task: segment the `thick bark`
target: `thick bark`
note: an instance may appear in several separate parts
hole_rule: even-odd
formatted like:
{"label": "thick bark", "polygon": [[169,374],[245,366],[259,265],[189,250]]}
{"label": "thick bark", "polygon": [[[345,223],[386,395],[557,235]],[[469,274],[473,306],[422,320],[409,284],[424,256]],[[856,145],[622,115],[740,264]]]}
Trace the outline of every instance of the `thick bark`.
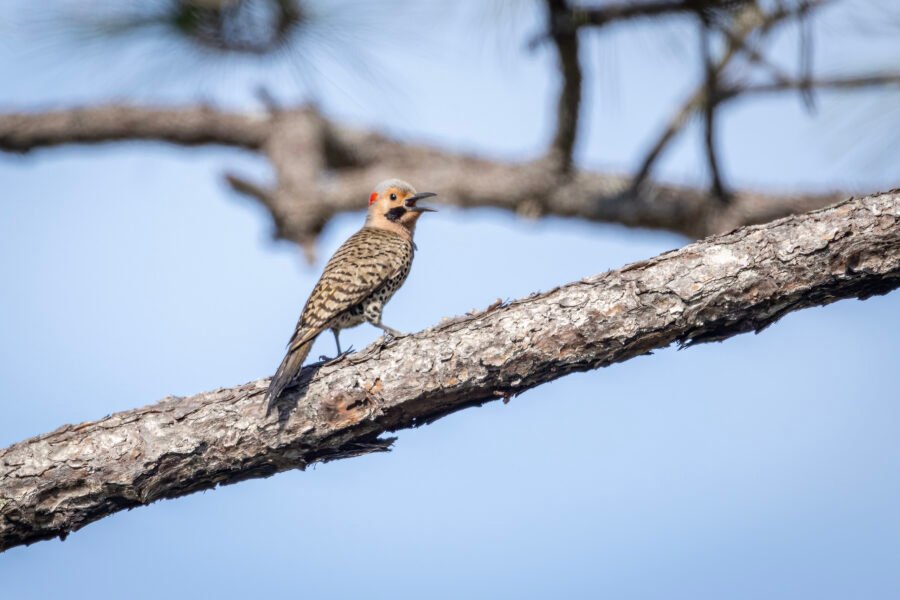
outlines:
{"label": "thick bark", "polygon": [[370,347],[333,364],[306,367],[298,386],[288,392],[271,416],[266,417],[266,379],[185,398],[167,398],[157,404],[108,416],[98,421],[64,427],[0,451],[0,550],[66,534],[120,510],[323,461],[388,449],[393,440],[379,436],[395,430],[421,425],[463,408],[514,395],[572,372],[592,370],[677,343],[684,345],[717,340],[766,327],[790,311],[843,299],[885,293],[900,286],[900,189],[890,193],[844,202],[831,208],[763,225],[743,228],[651,259],[504,305],[498,303],[483,312],[451,320],[423,332]]}

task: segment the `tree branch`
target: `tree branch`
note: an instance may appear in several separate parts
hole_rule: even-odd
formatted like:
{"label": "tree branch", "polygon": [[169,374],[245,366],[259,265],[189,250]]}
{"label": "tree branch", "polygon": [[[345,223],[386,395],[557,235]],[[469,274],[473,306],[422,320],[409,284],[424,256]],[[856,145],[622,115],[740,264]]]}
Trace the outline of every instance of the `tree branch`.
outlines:
{"label": "tree branch", "polygon": [[280,401],[277,413],[266,417],[266,379],[185,398],[168,398],[151,406],[118,413],[94,422],[67,426],[0,451],[0,550],[69,533],[117,511],[319,462],[388,449],[392,441],[382,434],[427,423],[458,410],[514,395],[570,373],[599,368],[678,343],[683,346],[724,339],[743,332],[760,331],[789,312],[846,298],[864,298],[900,287],[900,189],[889,193],[844,202],[834,207],[760,226],[743,228],[639,263],[504,305],[497,303],[483,312],[448,321],[421,333],[373,345],[336,363],[304,368],[299,384]]}
{"label": "tree branch", "polygon": [[739,96],[795,91],[811,90],[822,91],[840,91],[873,88],[884,89],[893,87],[900,90],[900,73],[885,72],[872,74],[841,76],[820,76],[807,79],[779,79],[775,81],[751,84],[736,85],[719,91],[723,100]]}
{"label": "tree branch", "polygon": [[588,8],[576,7],[571,10],[571,21],[579,26],[603,27],[614,23],[636,19],[683,15],[696,15],[702,12],[726,8],[731,5],[737,5],[742,4],[751,0],[652,0],[644,2],[616,3],[594,8]]}
{"label": "tree branch", "polygon": [[95,143],[137,139],[162,140],[177,144],[212,143],[256,148],[271,159],[278,178],[274,185],[254,183],[234,173],[226,177],[235,190],[263,203],[274,218],[278,237],[298,243],[310,254],[315,240],[329,219],[340,212],[361,210],[374,182],[400,174],[424,187],[441,191],[441,202],[468,208],[489,207],[505,209],[525,216],[553,215],[671,231],[696,238],[827,206],[841,199],[841,194],[768,194],[751,191],[735,191],[730,204],[724,207],[702,188],[648,183],[635,193],[629,176],[576,169],[563,180],[546,160],[533,163],[506,163],[394,140],[379,134],[330,124],[311,108],[283,109],[258,117],[210,109],[175,108],[167,109],[112,106],[45,113],[0,115],[0,150],[20,152],[68,143]]}
{"label": "tree branch", "polygon": [[712,58],[712,26],[704,19],[701,26],[700,34],[701,55],[703,60],[705,75],[705,94],[706,100],[704,108],[704,140],[707,162],[710,172],[712,194],[723,203],[727,203],[728,197],[719,162],[716,141],[716,111],[718,107],[717,94],[719,86],[719,76]]}
{"label": "tree branch", "polygon": [[186,146],[213,144],[259,149],[271,133],[269,118],[220,111],[206,106],[160,109],[113,104],[104,106],[33,113],[0,114],[0,150],[25,153],[35,149],[75,143],[104,143],[114,141],[146,140],[163,141]]}
{"label": "tree branch", "polygon": [[562,172],[567,172],[571,169],[573,152],[577,135],[582,85],[582,74],[579,56],[578,28],[561,26],[560,22],[568,19],[570,9],[567,0],[546,0],[550,34],[557,51],[562,82],[557,105],[557,124],[554,138],[550,148],[549,157]]}
{"label": "tree branch", "polygon": [[[706,78],[673,116],[657,141],[651,146],[634,177],[633,188],[639,189],[649,177],[654,165],[669,144],[685,126],[693,114],[702,109],[707,109],[706,138],[711,141],[713,135],[711,127],[712,113],[716,105],[725,99],[719,94],[711,95],[708,82],[721,80],[732,61],[739,53],[744,52],[749,54],[753,62],[759,62],[760,55],[747,43],[754,35],[763,36],[791,16],[805,17],[813,11],[826,5],[831,0],[807,0],[794,8],[779,3],[771,12],[763,12],[755,2],[739,3],[739,12],[733,17],[734,24],[733,29],[718,23],[717,29],[723,33],[726,40],[726,45],[720,57],[715,63],[704,68]],[[718,168],[713,156],[709,160],[713,178],[718,177]],[[720,187],[714,179],[713,188]],[[709,141],[706,148],[711,148]]]}

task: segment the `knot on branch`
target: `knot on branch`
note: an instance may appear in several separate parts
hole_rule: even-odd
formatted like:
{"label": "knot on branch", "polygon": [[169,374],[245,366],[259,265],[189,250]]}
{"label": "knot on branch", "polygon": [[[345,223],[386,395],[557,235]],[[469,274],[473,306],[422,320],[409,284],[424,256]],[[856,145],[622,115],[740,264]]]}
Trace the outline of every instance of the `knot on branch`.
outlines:
{"label": "knot on branch", "polygon": [[304,106],[294,109],[275,108],[270,104],[271,132],[262,147],[262,151],[269,159],[275,171],[276,181],[274,188],[268,188],[247,181],[237,175],[228,175],[227,180],[233,189],[260,201],[271,212],[275,225],[275,238],[293,240],[301,244],[308,262],[315,261],[315,242],[328,221],[337,211],[330,202],[325,201],[324,181],[329,171],[350,169],[364,163],[363,157],[340,139],[334,128],[314,106]]}

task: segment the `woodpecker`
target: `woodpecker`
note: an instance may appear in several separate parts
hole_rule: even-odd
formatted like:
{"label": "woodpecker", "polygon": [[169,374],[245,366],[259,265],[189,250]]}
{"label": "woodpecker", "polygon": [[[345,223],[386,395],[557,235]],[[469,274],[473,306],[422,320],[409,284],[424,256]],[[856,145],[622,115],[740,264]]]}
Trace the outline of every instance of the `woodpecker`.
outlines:
{"label": "woodpecker", "polygon": [[409,273],[415,250],[413,235],[420,215],[435,209],[416,205],[419,200],[437,195],[430,192],[418,192],[407,182],[397,179],[389,179],[378,184],[369,196],[367,217],[364,226],[344,243],[331,258],[306,302],[288,346],[286,354],[271,381],[267,394],[267,405],[269,410],[285,388],[294,380],[318,335],[328,328],[334,333],[338,356],[342,355],[339,338],[340,331],[367,322],[381,329],[389,336],[400,336],[400,332],[381,323],[383,307],[405,281]]}

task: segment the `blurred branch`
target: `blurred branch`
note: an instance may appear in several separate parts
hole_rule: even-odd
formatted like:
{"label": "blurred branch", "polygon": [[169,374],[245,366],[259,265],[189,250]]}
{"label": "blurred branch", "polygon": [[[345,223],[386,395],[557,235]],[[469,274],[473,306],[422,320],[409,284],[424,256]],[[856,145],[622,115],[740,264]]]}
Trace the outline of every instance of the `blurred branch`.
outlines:
{"label": "blurred branch", "polygon": [[273,191],[256,184],[236,175],[228,173],[225,177],[226,182],[236,191],[242,194],[253,197],[263,204],[268,206],[273,203]]}
{"label": "blurred branch", "polygon": [[682,15],[695,15],[721,9],[730,9],[753,0],[657,0],[646,2],[623,2],[592,8],[578,7],[572,8],[570,14],[570,22],[577,27],[583,26],[600,27],[619,22],[643,18],[647,18]]}
{"label": "blurred branch", "polygon": [[790,80],[790,76],[781,68],[773,63],[758,49],[749,40],[737,38],[735,34],[728,25],[712,22],[711,24],[729,43],[734,44],[749,61],[753,65],[759,67],[772,79],[778,81]]}
{"label": "blurred branch", "polygon": [[579,55],[578,33],[576,28],[560,26],[560,21],[567,20],[570,10],[567,0],[546,0],[550,30],[550,36],[556,47],[561,75],[563,80],[557,104],[557,121],[556,130],[549,155],[551,160],[565,173],[571,169],[573,151],[577,135],[582,83],[582,74]]}
{"label": "blurred branch", "polygon": [[318,235],[335,214],[363,209],[373,183],[399,174],[425,188],[439,190],[442,202],[468,208],[497,207],[530,217],[552,215],[672,231],[696,238],[829,205],[841,197],[837,194],[770,194],[735,190],[731,204],[723,206],[701,188],[649,183],[634,193],[628,176],[575,169],[563,180],[548,162],[504,163],[395,140],[373,132],[333,125],[312,108],[282,109],[267,115],[248,116],[205,108],[159,109],[113,106],[44,113],[0,115],[0,150],[20,152],[68,143],[95,143],[128,140],[160,140],[178,144],[212,143],[254,149],[269,157],[278,178],[274,185],[256,184],[237,174],[228,174],[227,181],[237,191],[261,202],[273,216],[278,237],[300,244],[310,258]]}
{"label": "blurred branch", "polygon": [[[767,34],[775,27],[792,16],[803,17],[813,10],[826,4],[830,0],[807,0],[794,7],[779,3],[771,12],[765,12],[754,2],[741,3],[741,8],[731,18],[733,25],[717,23],[716,28],[724,33],[726,44],[721,56],[712,65],[709,57],[704,56],[705,79],[674,115],[658,139],[650,148],[635,175],[633,186],[636,190],[646,181],[659,157],[668,145],[684,127],[694,113],[703,110],[705,118],[705,137],[708,161],[713,179],[713,187],[719,197],[724,199],[725,195],[713,146],[713,119],[717,104],[722,101],[718,85],[731,61],[742,52],[747,52],[753,62],[769,65],[758,52],[748,43],[753,36],[759,37]],[[713,21],[704,17],[701,21],[701,27],[707,28]]]}
{"label": "blurred branch", "polygon": [[675,114],[659,138],[650,149],[637,171],[634,180],[634,188],[639,189],[647,179],[656,161],[668,145],[687,123],[691,115],[705,105],[707,100],[707,82],[710,76],[717,77],[725,68],[743,44],[746,38],[757,28],[761,25],[761,21],[753,22],[745,20],[742,29],[729,38],[726,48],[719,60],[709,69],[705,80]]}
{"label": "blurred branch", "polygon": [[[743,0],[661,2],[632,5],[635,11],[692,11],[724,38],[725,45],[714,61],[709,40],[704,43],[706,79],[676,113],[634,176],[574,169],[571,156],[576,139],[582,79],[578,58],[577,27],[585,22],[579,11],[565,0],[546,0],[550,33],[558,53],[563,79],[558,102],[556,132],[547,159],[521,163],[505,163],[395,140],[370,131],[355,130],[331,123],[311,107],[282,107],[269,96],[265,101],[268,110],[254,116],[203,107],[159,108],[112,105],[81,109],[0,115],[0,150],[19,152],[71,143],[98,143],[128,140],[159,140],[181,145],[214,144],[250,149],[267,156],[274,169],[277,181],[259,184],[232,172],[225,179],[235,191],[261,202],[273,217],[276,237],[298,243],[312,261],[317,238],[330,219],[339,212],[361,210],[374,182],[398,175],[441,192],[443,202],[465,207],[497,207],[530,217],[554,215],[672,231],[696,238],[825,206],[839,199],[837,194],[769,194],[731,189],[724,184],[715,145],[716,111],[720,104],[740,96],[788,90],[843,89],[896,85],[897,74],[807,79],[788,75],[769,62],[755,46],[766,33],[790,16],[803,16],[829,0],[777,3],[765,13],[755,1]],[[648,181],[657,158],[696,112],[704,113],[706,152],[712,178],[711,190]],[[724,77],[728,65],[739,54],[765,69],[772,81],[738,86]]]}
{"label": "blurred branch", "polygon": [[[810,80],[813,76],[813,56],[814,58],[812,23],[806,14],[798,14],[797,18],[799,33],[799,52],[798,71],[802,79],[806,81]],[[815,102],[812,89],[808,87],[800,88],[800,95],[808,110],[810,111],[814,110]]]}
{"label": "blurred branch", "polygon": [[806,79],[784,79],[764,83],[737,85],[719,91],[722,100],[727,100],[735,97],[748,95],[807,90],[828,91],[840,91],[873,88],[883,89],[892,87],[900,89],[900,73],[876,73],[878,74],[864,75],[836,76],[832,77],[823,76]]}
{"label": "blurred branch", "polygon": [[676,343],[683,347],[763,329],[790,312],[847,298],[865,298],[900,288],[900,189],[890,193],[845,202],[832,208],[736,231],[559,288],[450,321],[414,335],[377,343],[340,361],[306,367],[296,387],[284,396],[275,415],[267,416],[264,396],[267,379],[184,398],[168,398],[154,405],[114,414],[98,421],[67,426],[0,450],[0,550],[68,534],[111,514],[157,501],[326,461],[389,449],[393,441],[386,433],[431,422],[456,411],[520,393],[570,373],[586,371],[624,361]]}
{"label": "blurred branch", "polygon": [[719,73],[712,58],[712,27],[708,19],[703,19],[700,33],[701,54],[705,72],[705,95],[707,99],[704,108],[704,142],[709,170],[712,181],[711,189],[714,196],[725,204],[729,199],[722,179],[715,140],[716,126],[715,118],[718,102],[713,101],[717,94]]}
{"label": "blurred branch", "polygon": [[0,150],[25,153],[35,149],[75,143],[105,143],[115,141],[148,140],[161,141],[187,146],[210,144],[233,146],[258,150],[270,134],[271,121],[265,116],[255,116],[224,112],[206,106],[160,109],[112,104],[103,106],[32,113],[0,114]]}

